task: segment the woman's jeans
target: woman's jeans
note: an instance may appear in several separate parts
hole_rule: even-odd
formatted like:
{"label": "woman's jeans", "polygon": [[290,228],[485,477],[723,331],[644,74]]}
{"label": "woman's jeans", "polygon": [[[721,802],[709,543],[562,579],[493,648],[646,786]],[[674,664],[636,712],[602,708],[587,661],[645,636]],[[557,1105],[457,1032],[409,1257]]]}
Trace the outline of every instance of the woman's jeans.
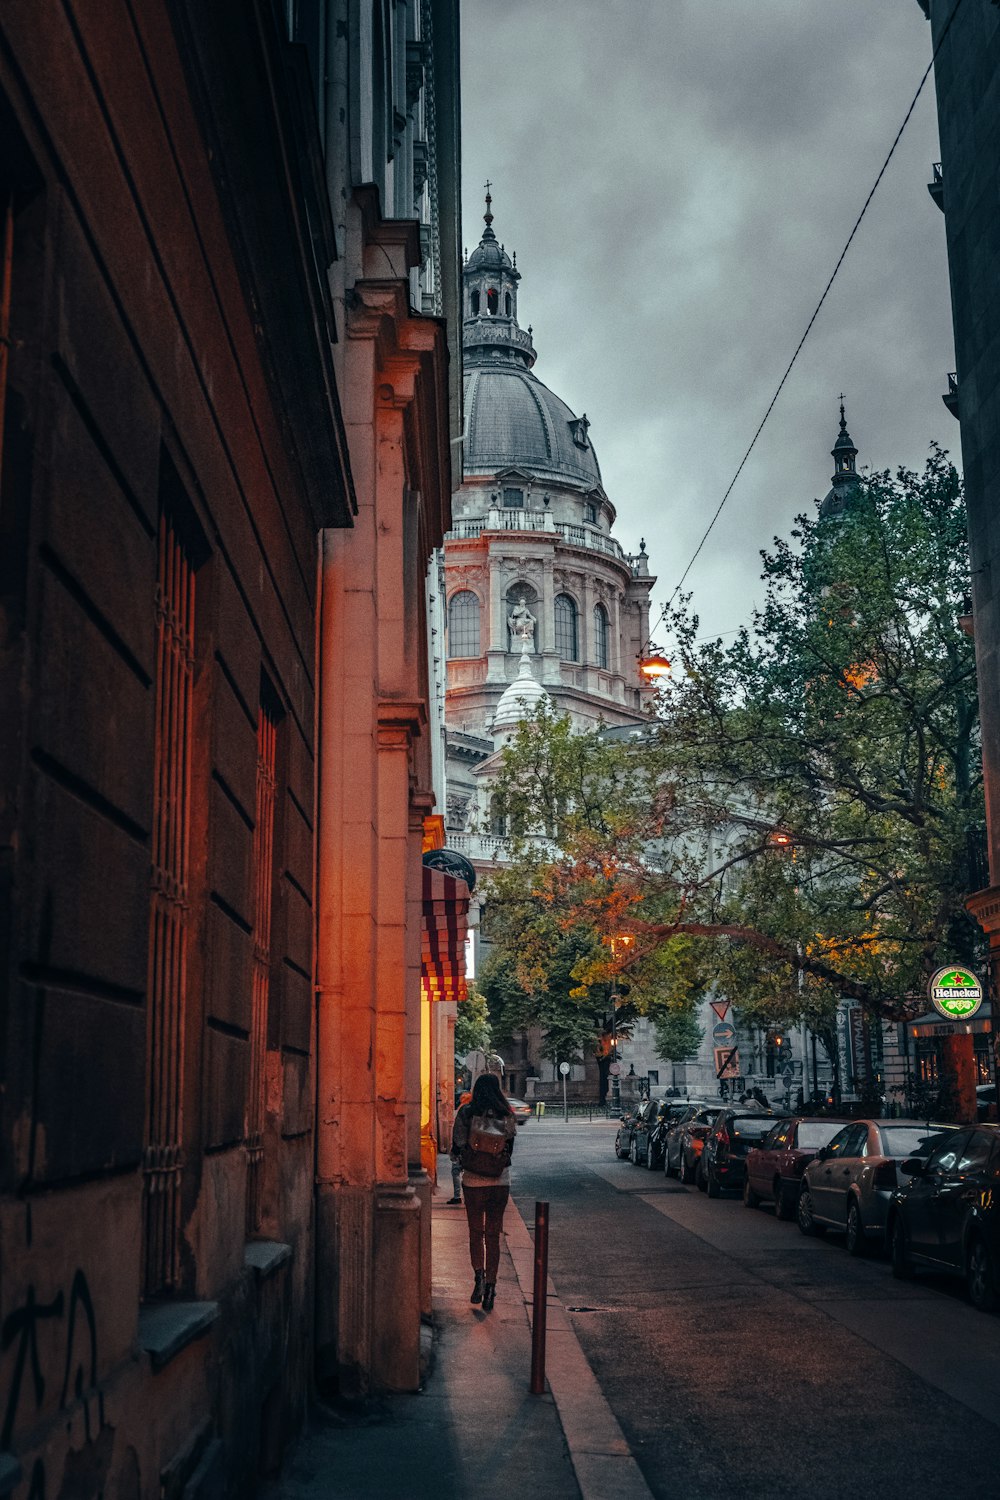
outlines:
{"label": "woman's jeans", "polygon": [[485,1187],[465,1185],[464,1198],[468,1222],[471,1264],[474,1272],[485,1272],[485,1282],[495,1283],[497,1279],[500,1251],[499,1243],[505,1209],[510,1195],[509,1185],[498,1185]]}

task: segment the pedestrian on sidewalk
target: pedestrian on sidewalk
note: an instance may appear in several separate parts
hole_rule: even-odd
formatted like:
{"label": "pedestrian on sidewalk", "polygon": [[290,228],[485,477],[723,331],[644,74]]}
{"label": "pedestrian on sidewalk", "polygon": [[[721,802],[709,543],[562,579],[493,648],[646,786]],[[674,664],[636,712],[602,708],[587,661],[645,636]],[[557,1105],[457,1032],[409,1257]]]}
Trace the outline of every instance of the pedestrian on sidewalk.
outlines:
{"label": "pedestrian on sidewalk", "polygon": [[[450,1155],[453,1195],[447,1202],[449,1206],[462,1204],[461,1187],[461,1165],[460,1158],[453,1146]],[[464,1090],[459,1099],[459,1108],[469,1103],[472,1097],[471,1090]]]}
{"label": "pedestrian on sidewalk", "polygon": [[500,1254],[500,1237],[504,1214],[510,1193],[510,1164],[517,1125],[496,1075],[484,1073],[475,1081],[470,1102],[458,1109],[453,1128],[452,1155],[458,1157],[462,1167],[462,1181],[469,1231],[470,1257],[475,1280],[470,1300],[473,1304],[481,1303],[484,1311],[491,1311],[494,1305]]}

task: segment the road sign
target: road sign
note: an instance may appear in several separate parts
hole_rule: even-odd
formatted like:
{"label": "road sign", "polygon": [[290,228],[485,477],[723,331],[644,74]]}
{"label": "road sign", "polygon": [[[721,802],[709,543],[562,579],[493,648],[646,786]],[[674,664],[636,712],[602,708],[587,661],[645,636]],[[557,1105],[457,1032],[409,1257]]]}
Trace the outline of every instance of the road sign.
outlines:
{"label": "road sign", "polygon": [[711,1001],[711,1007],[720,1021],[724,1020],[730,1008],[729,1000]]}
{"label": "road sign", "polygon": [[612,1062],[609,1067],[609,1072],[612,1076],[619,1077],[622,1071],[622,1065],[618,1062]]}
{"label": "road sign", "polygon": [[559,1070],[561,1075],[565,1076],[569,1074],[571,1070],[569,1062],[562,1061],[559,1066]]}
{"label": "road sign", "polygon": [[713,1041],[717,1047],[732,1046],[736,1039],[736,1030],[731,1022],[720,1021],[713,1028]]}
{"label": "road sign", "polygon": [[782,1070],[782,1078],[787,1087],[792,1083],[794,1076],[793,1068],[787,1064]]}
{"label": "road sign", "polygon": [[737,1047],[716,1047],[714,1051],[714,1056],[716,1075],[718,1079],[734,1078],[740,1075],[740,1066],[739,1055]]}

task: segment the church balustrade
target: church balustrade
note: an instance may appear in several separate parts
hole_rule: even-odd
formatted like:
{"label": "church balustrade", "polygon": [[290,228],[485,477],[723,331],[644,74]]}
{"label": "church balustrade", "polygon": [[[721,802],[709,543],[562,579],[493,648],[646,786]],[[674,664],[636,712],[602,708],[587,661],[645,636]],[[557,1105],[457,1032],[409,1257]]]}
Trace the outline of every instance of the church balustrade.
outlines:
{"label": "church balustrade", "polygon": [[619,542],[597,527],[588,525],[555,521],[551,512],[493,508],[486,516],[456,519],[450,531],[446,533],[446,539],[477,539],[485,532],[555,532],[566,544],[601,552],[618,560],[625,560],[625,553]]}

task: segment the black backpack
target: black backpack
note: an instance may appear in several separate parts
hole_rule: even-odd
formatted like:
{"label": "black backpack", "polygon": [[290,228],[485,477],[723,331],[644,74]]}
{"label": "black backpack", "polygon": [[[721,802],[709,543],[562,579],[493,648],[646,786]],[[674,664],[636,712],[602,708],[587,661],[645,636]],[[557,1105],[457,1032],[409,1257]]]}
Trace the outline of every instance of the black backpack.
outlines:
{"label": "black backpack", "polygon": [[468,1141],[459,1152],[461,1167],[475,1174],[486,1177],[499,1177],[510,1163],[511,1158],[510,1143],[505,1126],[505,1120],[492,1115],[470,1115],[468,1125]]}

